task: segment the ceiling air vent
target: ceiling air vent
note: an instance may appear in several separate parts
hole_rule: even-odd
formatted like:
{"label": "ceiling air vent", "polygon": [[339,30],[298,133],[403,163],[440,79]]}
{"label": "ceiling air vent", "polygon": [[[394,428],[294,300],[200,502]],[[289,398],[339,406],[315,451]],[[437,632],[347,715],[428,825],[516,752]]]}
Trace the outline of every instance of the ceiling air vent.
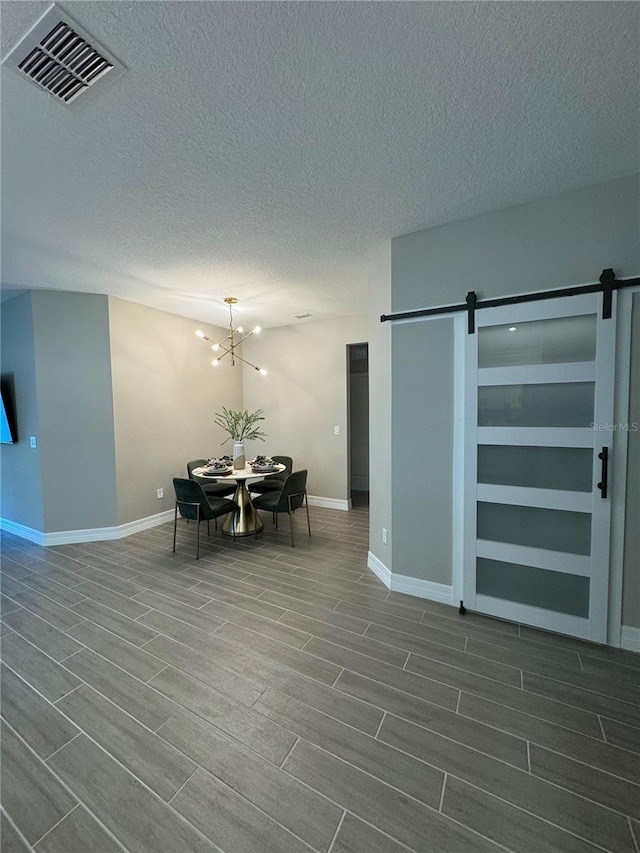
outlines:
{"label": "ceiling air vent", "polygon": [[53,5],[6,57],[3,64],[25,77],[58,101],[69,106],[74,105],[124,73],[127,69],[102,47],[65,13]]}

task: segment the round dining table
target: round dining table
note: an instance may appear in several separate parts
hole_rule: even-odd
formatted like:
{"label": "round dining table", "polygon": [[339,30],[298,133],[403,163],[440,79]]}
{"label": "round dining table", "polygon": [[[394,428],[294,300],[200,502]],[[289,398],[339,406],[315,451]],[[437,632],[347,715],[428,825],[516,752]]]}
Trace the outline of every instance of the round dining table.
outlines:
{"label": "round dining table", "polygon": [[236,489],[232,499],[237,503],[238,507],[235,514],[229,513],[224,519],[222,526],[222,534],[229,536],[234,536],[234,515],[235,517],[235,537],[253,536],[263,529],[263,524],[256,509],[253,505],[249,491],[246,484],[249,479],[261,479],[285,471],[285,465],[273,465],[273,470],[265,471],[256,471],[249,465],[242,469],[232,469],[227,473],[221,475],[209,474],[206,466],[193,469],[193,475],[214,482],[235,481]]}

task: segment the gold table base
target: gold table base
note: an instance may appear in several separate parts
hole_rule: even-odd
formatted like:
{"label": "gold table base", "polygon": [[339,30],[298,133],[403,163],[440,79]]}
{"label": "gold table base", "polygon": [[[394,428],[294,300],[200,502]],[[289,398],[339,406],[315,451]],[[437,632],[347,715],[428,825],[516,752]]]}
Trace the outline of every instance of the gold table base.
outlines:
{"label": "gold table base", "polygon": [[234,514],[235,516],[235,536],[240,537],[254,536],[257,532],[261,532],[263,528],[263,524],[259,516],[258,512],[253,505],[248,491],[244,479],[237,481],[235,493],[233,497],[239,507],[235,514],[229,513],[225,518],[222,527],[223,534],[229,536],[233,536]]}

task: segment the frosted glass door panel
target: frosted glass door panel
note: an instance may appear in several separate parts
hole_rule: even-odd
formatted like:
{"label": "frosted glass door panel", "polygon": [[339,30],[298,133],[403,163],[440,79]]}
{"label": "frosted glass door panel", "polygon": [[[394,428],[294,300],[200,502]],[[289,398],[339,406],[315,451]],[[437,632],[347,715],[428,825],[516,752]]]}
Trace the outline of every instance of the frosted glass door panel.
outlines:
{"label": "frosted glass door panel", "polygon": [[597,319],[595,315],[583,315],[574,317],[565,317],[485,327],[479,329],[478,346],[478,368],[595,361],[596,353],[596,325]]}
{"label": "frosted glass door panel", "polygon": [[477,535],[479,539],[587,556],[591,553],[591,515],[587,513],[484,502],[477,502]]}
{"label": "frosted glass door panel", "polygon": [[522,446],[478,445],[478,483],[570,491],[592,492],[592,476],[593,450],[588,448],[527,447]]}
{"label": "frosted glass door panel", "polygon": [[527,566],[482,558],[478,558],[476,570],[477,591],[480,594],[580,617],[588,618],[590,586],[589,578],[576,575],[564,574]]}
{"label": "frosted glass door panel", "polygon": [[579,383],[478,386],[478,427],[551,427],[580,428],[589,427],[594,421],[594,382]]}

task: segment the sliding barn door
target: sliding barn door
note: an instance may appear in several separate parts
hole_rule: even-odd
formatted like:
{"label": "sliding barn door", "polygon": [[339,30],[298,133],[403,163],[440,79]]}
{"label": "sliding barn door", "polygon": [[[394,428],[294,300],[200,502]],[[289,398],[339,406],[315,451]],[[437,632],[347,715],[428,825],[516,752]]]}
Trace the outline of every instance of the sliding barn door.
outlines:
{"label": "sliding barn door", "polygon": [[602,296],[595,294],[480,310],[476,314],[476,333],[467,335],[465,346],[465,459],[464,606],[479,612],[602,643],[606,643],[610,523],[609,463],[614,383],[615,319],[601,319]]}

